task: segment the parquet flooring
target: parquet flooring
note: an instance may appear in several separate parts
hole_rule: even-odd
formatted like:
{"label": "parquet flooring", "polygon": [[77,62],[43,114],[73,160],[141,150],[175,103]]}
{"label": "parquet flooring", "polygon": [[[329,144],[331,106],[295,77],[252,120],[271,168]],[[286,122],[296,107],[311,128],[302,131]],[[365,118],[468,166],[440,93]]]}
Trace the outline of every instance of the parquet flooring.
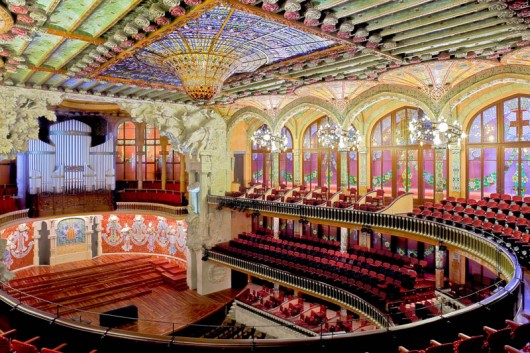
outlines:
{"label": "parquet flooring", "polygon": [[[192,323],[196,322],[229,303],[234,299],[238,291],[230,289],[202,297],[194,290],[179,290],[165,284],[161,281],[147,290],[129,285],[123,285],[123,291],[112,293],[105,303],[98,302],[101,296],[94,294],[93,298],[84,301],[76,306],[80,311],[75,312],[65,309],[60,309],[61,317],[68,317],[85,323],[99,325],[99,313],[130,305],[137,305],[140,319],[136,322],[119,328],[149,334],[169,334]],[[76,293],[83,287],[89,288],[91,279],[95,276],[105,277],[105,271],[113,272],[113,265],[129,261],[133,268],[146,259],[143,255],[105,255],[95,259],[52,266],[34,267],[18,271],[12,282],[14,286],[19,286],[31,292],[31,286],[35,286],[33,290],[45,297],[54,297],[42,292],[42,284],[39,288],[39,282],[45,282],[52,276],[63,279],[62,283],[54,284],[59,292],[66,293],[58,296],[67,304],[75,299]],[[45,310],[56,314],[56,308],[52,306],[40,306]],[[106,282],[100,279],[103,286]],[[78,280],[72,280],[73,275]]]}

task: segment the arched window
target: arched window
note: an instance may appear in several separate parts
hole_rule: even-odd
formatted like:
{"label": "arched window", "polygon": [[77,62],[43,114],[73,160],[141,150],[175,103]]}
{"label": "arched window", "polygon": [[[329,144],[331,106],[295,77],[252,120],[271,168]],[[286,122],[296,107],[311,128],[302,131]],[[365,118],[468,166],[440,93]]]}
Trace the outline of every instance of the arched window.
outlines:
{"label": "arched window", "polygon": [[327,187],[330,192],[337,192],[340,181],[340,155],[337,149],[324,148],[320,146],[317,136],[317,132],[321,126],[328,122],[328,118],[324,117],[308,126],[303,136],[303,183],[311,190],[321,187]]}
{"label": "arched window", "polygon": [[284,151],[280,151],[279,156],[279,182],[280,186],[284,185],[288,187],[292,187],[294,179],[293,174],[294,163],[293,162],[293,155],[292,150],[293,146],[292,135],[288,128],[283,127],[281,134],[287,136],[287,147]]}
{"label": "arched window", "polygon": [[[371,137],[371,151],[372,155],[371,168],[371,187],[375,189],[380,188],[384,189],[386,195],[395,197],[398,192],[412,192],[419,201],[434,199],[434,191],[436,182],[435,167],[435,154],[433,149],[427,145],[422,146],[411,141],[409,131],[409,121],[424,114],[419,108],[407,107],[395,111],[379,120],[375,125]],[[445,186],[447,173],[447,151],[443,158],[443,170],[442,177]]]}
{"label": "arched window", "polygon": [[158,130],[151,125],[147,124],[145,128],[144,143],[144,152],[142,164],[143,170],[143,179],[147,181],[161,180],[162,156],[161,157],[160,135]]}
{"label": "arched window", "polygon": [[468,198],[480,198],[491,193],[502,193],[514,195],[530,196],[528,179],[530,175],[530,115],[529,111],[530,105],[530,97],[522,96],[517,96],[500,101],[479,112],[472,120],[468,129],[468,168],[467,172],[468,192]]}
{"label": "arched window", "polygon": [[132,122],[125,122],[119,125],[118,129],[116,145],[116,180],[137,180],[136,169],[136,125]]}

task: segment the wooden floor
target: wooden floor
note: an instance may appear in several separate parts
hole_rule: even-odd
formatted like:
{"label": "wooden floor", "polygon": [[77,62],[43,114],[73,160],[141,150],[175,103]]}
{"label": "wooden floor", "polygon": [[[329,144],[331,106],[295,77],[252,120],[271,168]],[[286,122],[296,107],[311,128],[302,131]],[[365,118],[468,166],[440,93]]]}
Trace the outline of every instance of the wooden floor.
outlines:
{"label": "wooden floor", "polygon": [[[87,323],[99,325],[99,313],[129,305],[137,305],[140,319],[135,323],[120,328],[142,333],[166,335],[197,321],[224,306],[234,299],[238,291],[230,289],[206,296],[201,296],[194,290],[178,290],[161,282],[153,282],[149,289],[134,295],[130,298],[121,300],[121,296],[116,296],[116,301],[101,305],[90,303],[88,311],[73,312],[64,308],[60,309],[60,317],[67,317]],[[35,267],[18,271],[10,283],[15,287],[37,282],[42,278],[48,280],[48,276],[65,277],[80,273],[90,273],[96,271],[103,271],[102,276],[106,276],[104,271],[109,270],[114,264],[130,262],[136,264],[142,261],[148,261],[145,256],[137,255],[104,255],[96,259],[52,266]],[[70,288],[60,288],[66,293],[75,293],[72,297],[85,288],[89,287],[89,284],[77,285],[73,281]],[[56,306],[44,306],[40,309],[56,314]],[[83,277],[79,275],[79,281],[83,281]],[[94,267],[92,271],[86,270]],[[41,297],[47,297],[43,293]]]}

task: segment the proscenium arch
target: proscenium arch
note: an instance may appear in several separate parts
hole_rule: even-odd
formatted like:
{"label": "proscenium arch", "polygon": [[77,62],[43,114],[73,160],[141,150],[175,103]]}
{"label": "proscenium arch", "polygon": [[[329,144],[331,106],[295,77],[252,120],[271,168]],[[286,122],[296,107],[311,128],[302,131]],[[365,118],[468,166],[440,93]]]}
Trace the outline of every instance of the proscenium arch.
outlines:
{"label": "proscenium arch", "polygon": [[[328,116],[338,125],[342,125],[342,117],[340,111],[330,103],[324,100],[315,97],[307,96],[295,100],[281,109],[278,115],[279,117],[275,123],[273,130],[273,133],[279,133],[287,121],[302,110],[312,109],[320,112]],[[301,129],[302,134],[305,127]]]}

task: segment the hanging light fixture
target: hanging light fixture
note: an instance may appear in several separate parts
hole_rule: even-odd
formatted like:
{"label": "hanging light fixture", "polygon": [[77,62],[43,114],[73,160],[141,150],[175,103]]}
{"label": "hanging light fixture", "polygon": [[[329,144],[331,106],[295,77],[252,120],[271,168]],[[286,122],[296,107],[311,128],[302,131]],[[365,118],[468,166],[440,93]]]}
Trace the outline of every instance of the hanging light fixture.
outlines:
{"label": "hanging light fixture", "polygon": [[288,144],[288,139],[286,134],[277,135],[272,133],[268,125],[265,124],[256,130],[251,137],[252,142],[256,144],[256,146],[260,148],[264,148],[272,152],[283,151],[287,148]]}
{"label": "hanging light fixture", "polygon": [[446,118],[440,117],[436,120],[432,120],[424,114],[422,116],[411,120],[409,124],[410,137],[412,142],[417,142],[421,145],[427,144],[431,144],[436,148],[446,148],[450,145],[460,146],[461,140],[467,136],[462,130],[461,125],[455,120],[452,124],[448,123]]}
{"label": "hanging light fixture", "polygon": [[319,143],[322,147],[332,149],[337,148],[342,151],[347,150],[354,148],[358,149],[361,139],[361,133],[352,126],[347,130],[345,130],[337,126],[333,123],[331,123],[329,118],[327,118],[325,123],[319,127],[317,134],[317,138]]}

